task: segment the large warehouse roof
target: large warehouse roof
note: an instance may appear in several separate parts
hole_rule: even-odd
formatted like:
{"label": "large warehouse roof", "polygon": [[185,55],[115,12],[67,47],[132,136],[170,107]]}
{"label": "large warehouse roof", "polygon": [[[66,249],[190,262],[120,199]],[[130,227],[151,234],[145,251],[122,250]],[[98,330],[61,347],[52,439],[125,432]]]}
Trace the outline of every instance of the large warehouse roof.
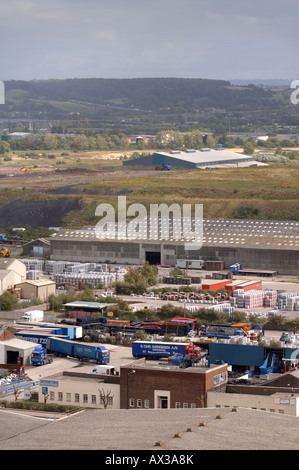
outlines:
{"label": "large warehouse roof", "polygon": [[254,160],[254,157],[229,150],[221,148],[213,149],[207,148],[203,148],[199,150],[192,150],[164,152],[156,152],[151,155],[124,161],[122,165],[134,165],[151,166],[167,164],[174,166],[186,166],[190,168],[196,168],[203,169],[213,167],[221,167],[223,168],[231,166],[248,166],[253,165],[264,166],[265,164]]}
{"label": "large warehouse roof", "polygon": [[[246,220],[240,219],[203,219],[203,246],[224,246],[260,248],[299,250],[299,222],[293,221]],[[115,238],[103,237],[97,236],[94,226],[86,227],[82,229],[61,229],[51,240],[78,241],[88,242],[104,240],[108,241],[110,240],[132,242],[144,241],[160,243],[163,242],[181,244],[187,241],[184,237],[177,238],[174,229],[176,223],[180,223],[181,219],[169,218],[169,233],[163,233],[163,229],[160,222],[156,239],[151,238],[150,227],[151,218],[148,218],[147,229],[142,232],[139,239],[130,236],[129,228],[127,231],[127,238],[118,239],[116,226]]]}

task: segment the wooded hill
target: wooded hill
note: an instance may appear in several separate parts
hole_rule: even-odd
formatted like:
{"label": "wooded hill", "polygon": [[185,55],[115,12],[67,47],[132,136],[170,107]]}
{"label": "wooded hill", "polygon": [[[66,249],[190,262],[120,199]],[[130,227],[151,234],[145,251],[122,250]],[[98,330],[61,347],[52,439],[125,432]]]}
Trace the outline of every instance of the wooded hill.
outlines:
{"label": "wooded hill", "polygon": [[[220,80],[198,79],[163,78],[113,79],[92,79],[83,79],[47,80],[35,81],[5,81],[6,99],[6,106],[8,110],[19,110],[26,109],[26,104],[31,99],[34,106],[35,100],[46,102],[59,101],[63,102],[76,101],[92,105],[103,105],[118,106],[124,108],[137,108],[143,111],[152,111],[156,112],[164,108],[175,111],[179,110],[192,111],[199,108],[225,108],[229,110],[243,109],[244,106],[250,109],[258,107],[272,107],[277,106],[277,90],[253,85],[241,86],[232,86],[228,81]],[[280,96],[282,106],[286,104],[285,100]]]}
{"label": "wooded hill", "polygon": [[299,128],[299,106],[295,106],[290,102],[291,89],[287,86],[232,85],[226,80],[167,78],[104,79],[87,78],[83,79],[17,81],[5,81],[5,104],[0,106],[0,118],[25,118],[62,121],[73,121],[70,125],[65,123],[64,127],[74,128],[74,121],[78,120],[77,127],[86,127],[105,132],[118,129],[126,133],[141,133],[154,134],[164,129],[189,129],[196,128],[207,129],[219,135],[228,132],[262,132],[266,128],[269,133],[294,132]]}

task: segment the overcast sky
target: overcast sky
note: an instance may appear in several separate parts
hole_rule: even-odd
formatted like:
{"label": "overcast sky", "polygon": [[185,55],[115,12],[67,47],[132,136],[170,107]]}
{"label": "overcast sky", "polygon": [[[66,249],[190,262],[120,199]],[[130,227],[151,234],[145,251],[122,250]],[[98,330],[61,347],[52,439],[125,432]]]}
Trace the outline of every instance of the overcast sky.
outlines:
{"label": "overcast sky", "polygon": [[0,80],[20,79],[79,78],[183,77],[188,78],[247,79],[299,79],[299,30],[298,26],[299,0],[4,0],[0,0]]}

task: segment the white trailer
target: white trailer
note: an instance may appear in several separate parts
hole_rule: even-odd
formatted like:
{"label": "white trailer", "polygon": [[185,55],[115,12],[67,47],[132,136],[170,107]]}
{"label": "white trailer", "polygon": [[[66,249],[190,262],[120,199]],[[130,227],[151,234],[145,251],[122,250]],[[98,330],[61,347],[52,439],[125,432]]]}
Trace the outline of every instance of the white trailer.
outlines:
{"label": "white trailer", "polygon": [[193,270],[199,269],[199,270],[203,269],[204,265],[204,260],[197,260],[181,259],[177,259],[176,262],[176,267],[180,269],[195,269]]}

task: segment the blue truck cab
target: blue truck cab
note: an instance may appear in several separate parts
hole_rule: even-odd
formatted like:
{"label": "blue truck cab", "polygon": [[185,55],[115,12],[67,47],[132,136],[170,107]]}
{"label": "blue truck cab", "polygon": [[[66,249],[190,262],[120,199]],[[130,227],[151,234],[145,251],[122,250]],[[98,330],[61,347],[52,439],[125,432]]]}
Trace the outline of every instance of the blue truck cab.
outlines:
{"label": "blue truck cab", "polygon": [[31,365],[35,366],[39,366],[52,362],[52,359],[48,358],[47,355],[45,348],[41,346],[36,346],[33,351],[31,357]]}
{"label": "blue truck cab", "polygon": [[103,346],[99,346],[98,348],[97,346],[97,351],[96,356],[99,363],[104,364],[109,364],[110,362],[110,352]]}
{"label": "blue truck cab", "polygon": [[73,355],[79,359],[84,360],[92,359],[93,360],[100,364],[108,364],[110,361],[110,354],[108,349],[104,346],[98,346],[79,344],[74,343],[74,348]]}

